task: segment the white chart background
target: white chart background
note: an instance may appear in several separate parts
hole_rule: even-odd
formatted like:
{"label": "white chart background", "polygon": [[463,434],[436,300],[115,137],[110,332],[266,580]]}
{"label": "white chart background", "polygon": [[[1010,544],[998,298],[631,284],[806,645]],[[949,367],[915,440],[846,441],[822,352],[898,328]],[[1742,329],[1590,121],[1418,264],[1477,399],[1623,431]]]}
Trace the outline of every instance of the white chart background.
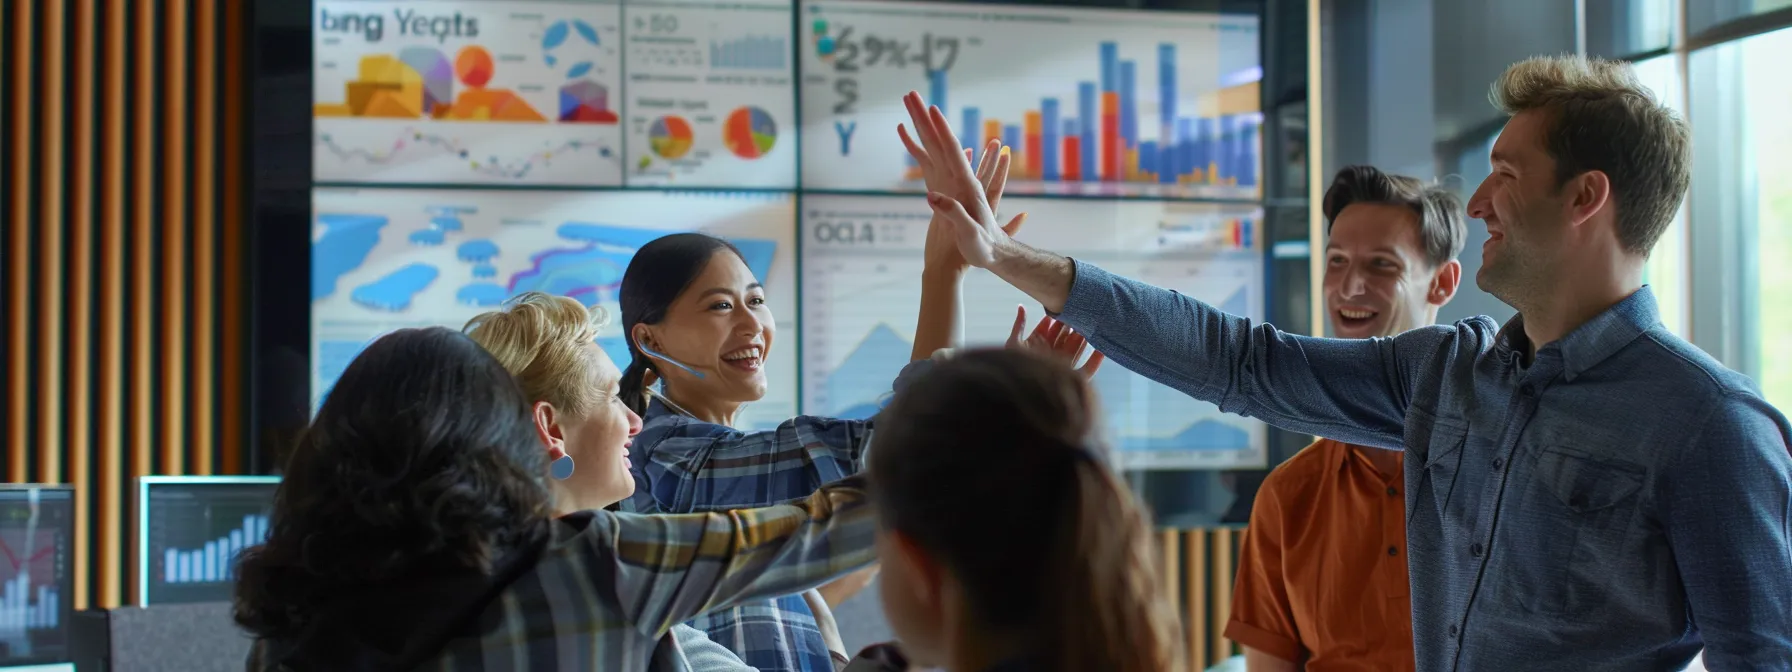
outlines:
{"label": "white chart background", "polygon": [[[620,117],[622,106],[619,37],[620,6],[613,0],[570,2],[494,2],[325,0],[313,5],[314,63],[314,100],[320,104],[344,103],[364,55],[398,55],[408,47],[425,47],[438,50],[452,63],[462,48],[478,45],[491,53],[495,72],[484,88],[516,92],[547,122],[515,122],[372,118],[322,116],[314,118],[314,176],[317,181],[388,183],[459,183],[505,185],[620,185],[622,181],[622,140],[620,123],[567,123],[558,121],[561,86],[585,79],[607,88],[609,109]],[[417,34],[399,17],[456,18],[477,22],[477,36]],[[596,32],[599,44],[590,45],[575,30],[553,52],[555,65],[548,64],[543,35],[558,21],[582,21]],[[352,32],[340,29],[343,16],[380,17],[378,40],[364,30]],[[569,70],[575,63],[592,63],[589,72],[569,78]],[[452,89],[456,97],[467,87],[456,78]]]}
{"label": "white chart background", "polygon": [[[795,188],[797,164],[794,71],[791,48],[791,1],[681,2],[674,0],[630,1],[624,8],[627,55],[627,183],[632,186],[759,188]],[[731,112],[744,106],[756,107],[768,114],[777,128],[777,139],[767,153],[751,160],[739,157],[724,145],[723,123]],[[780,41],[778,68],[737,67],[711,61],[711,44],[725,45],[747,37]],[[674,161],[653,154],[647,136],[653,121],[666,114],[677,114],[691,123],[695,142],[689,153]]]}
{"label": "white chart background", "polygon": [[[1131,12],[990,5],[852,0],[804,3],[799,29],[803,108],[803,187],[817,189],[885,191],[918,191],[920,183],[905,181],[906,155],[894,128],[910,121],[900,99],[911,90],[930,97],[929,65],[920,59],[929,40],[957,39],[957,52],[948,72],[948,97],[942,110],[962,140],[982,137],[981,129],[961,129],[964,107],[978,107],[982,118],[1021,126],[1024,111],[1039,109],[1041,97],[1057,97],[1063,120],[1078,116],[1078,81],[1096,81],[1099,97],[1101,71],[1100,42],[1117,41],[1119,60],[1134,60],[1139,140],[1150,141],[1160,138],[1158,44],[1176,44],[1177,115],[1194,117],[1199,96],[1222,89],[1222,83],[1259,65],[1256,17],[1178,12]],[[1008,193],[1073,193],[1158,194],[1161,187],[1127,184],[1052,184],[1011,180]],[[815,21],[826,21],[829,35],[837,38],[852,30],[847,40],[858,46],[857,72],[840,72],[838,58],[824,60],[816,47]],[[869,36],[886,45],[893,39],[902,45],[906,65],[897,66],[887,46],[874,66],[865,41]],[[851,97],[841,94],[842,80],[856,81],[856,99],[848,113],[836,110]],[[849,153],[843,153],[839,126],[853,128]],[[932,68],[944,67],[944,47],[935,47]]]}
{"label": "white chart background", "polygon": [[[808,414],[859,417],[874,408],[909,355],[918,310],[922,247],[929,215],[925,203],[912,196],[806,196],[802,202],[804,410]],[[1003,218],[1025,210],[1030,216],[1020,236],[1025,241],[1218,305],[1228,304],[1252,319],[1263,320],[1263,255],[1260,241],[1247,250],[1231,247],[1227,220],[1241,217],[1260,222],[1260,211],[1250,206],[1010,197],[1002,202]],[[1123,468],[1250,468],[1265,466],[1267,433],[1263,423],[1231,415],[1108,362],[1096,378]],[[962,295],[965,344],[997,345],[1007,337],[1018,305],[1027,307],[1029,327],[1044,313],[1038,304],[984,271],[972,270]],[[1199,422],[1237,439],[1196,445],[1176,438]]]}
{"label": "white chart background", "polygon": [[[565,223],[590,224],[621,233],[594,241],[600,254],[625,266],[634,249],[652,234],[629,241],[628,230],[651,232],[703,231],[734,240],[768,241],[774,246],[765,283],[782,342],[769,358],[767,398],[746,407],[742,427],[767,428],[796,415],[797,323],[793,196],[759,192],[599,192],[321,189],[314,191],[312,342],[312,403],[314,409],[347,362],[371,339],[398,328],[435,325],[459,329],[472,317],[491,308],[459,302],[459,290],[472,283],[506,284],[517,274],[535,267],[535,256],[549,250],[577,250],[593,239],[569,240],[558,232]],[[440,272],[401,309],[377,309],[355,299],[356,291],[414,264],[433,266]],[[386,221],[373,241],[342,245],[324,243],[329,223],[355,217]],[[629,363],[621,345],[620,312],[613,291],[596,292],[597,304],[609,311],[611,325],[598,337],[620,369]],[[475,277],[474,264],[462,259],[462,244],[485,239],[496,245],[489,277]],[[439,218],[457,219],[459,228],[443,229]],[[620,281],[620,267],[604,279]],[[441,239],[437,245],[417,241]]]}

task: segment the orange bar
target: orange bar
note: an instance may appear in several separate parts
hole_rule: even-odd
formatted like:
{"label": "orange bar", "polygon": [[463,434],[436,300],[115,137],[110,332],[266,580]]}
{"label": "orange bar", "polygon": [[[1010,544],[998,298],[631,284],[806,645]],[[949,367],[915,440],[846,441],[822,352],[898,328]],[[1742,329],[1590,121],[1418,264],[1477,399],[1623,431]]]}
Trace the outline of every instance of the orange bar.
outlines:
{"label": "orange bar", "polygon": [[1038,111],[1027,111],[1025,115],[1023,125],[1023,135],[1025,146],[1024,156],[1025,160],[1025,176],[1031,179],[1039,179],[1043,174],[1043,159],[1042,134],[1043,128],[1042,113]]}
{"label": "orange bar", "polygon": [[9,370],[16,373],[7,377],[10,390],[6,420],[8,455],[8,477],[14,482],[28,482],[31,477],[28,471],[28,444],[30,377],[26,374],[30,365],[28,327],[32,322],[28,313],[32,264],[29,257],[31,221],[30,212],[33,171],[30,150],[33,131],[30,120],[35,101],[31,87],[22,85],[30,80],[36,60],[33,50],[33,1],[14,2],[12,80],[17,86],[10,122],[13,131],[12,146],[11,216],[9,250],[12,257],[7,264],[9,268],[10,311],[8,328],[10,333]]}
{"label": "orange bar", "polygon": [[1063,145],[1062,155],[1063,167],[1062,175],[1064,181],[1069,182],[1081,181],[1082,177],[1080,171],[1082,165],[1081,161],[1080,140],[1078,135],[1067,135],[1062,139]]}
{"label": "orange bar", "polygon": [[[123,361],[123,339],[126,326],[124,308],[125,171],[125,105],[111,104],[104,106],[102,214],[100,303],[100,420],[98,509],[100,513],[98,587],[97,608],[113,608],[122,604],[120,579],[124,541],[122,491],[124,444],[123,394],[127,379]],[[117,101],[126,100],[126,11],[116,7],[105,13],[106,62],[103,100]]]}
{"label": "orange bar", "polygon": [[[70,285],[68,292],[70,353],[67,409],[70,480],[78,489],[75,501],[75,539],[88,540],[92,513],[89,506],[94,490],[91,425],[93,402],[89,379],[94,365],[90,353],[92,336],[94,201],[95,101],[93,91],[98,65],[95,0],[79,0],[76,9],[75,83],[74,101],[73,201]],[[75,609],[89,608],[90,544],[74,543]],[[122,513],[111,509],[100,514],[114,518]]]}
{"label": "orange bar", "polygon": [[999,121],[991,119],[984,121],[984,145],[986,146],[992,140],[998,140],[1002,139],[1002,130]]}

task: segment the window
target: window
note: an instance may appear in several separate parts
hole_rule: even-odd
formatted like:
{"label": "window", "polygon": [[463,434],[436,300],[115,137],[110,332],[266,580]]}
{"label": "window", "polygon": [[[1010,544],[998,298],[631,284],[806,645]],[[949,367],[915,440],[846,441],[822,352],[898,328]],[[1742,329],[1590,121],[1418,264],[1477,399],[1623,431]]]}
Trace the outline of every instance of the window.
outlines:
{"label": "window", "polygon": [[[1644,282],[1650,286],[1657,299],[1663,322],[1670,330],[1684,338],[1690,338],[1687,292],[1688,284],[1689,249],[1687,242],[1686,208],[1685,203],[1653,250],[1645,271]],[[1682,83],[1675,56],[1667,55],[1634,63],[1639,79],[1661,100],[1684,116],[1686,112]]]}
{"label": "window", "polygon": [[1687,26],[1694,35],[1717,26],[1756,15],[1792,8],[1792,0],[1693,0],[1687,4]]}
{"label": "window", "polygon": [[1611,58],[1623,58],[1669,48],[1672,39],[1674,6],[1679,0],[1586,0],[1584,25],[1587,55]]}
{"label": "window", "polygon": [[1701,338],[1700,344],[1738,370],[1755,377],[1770,403],[1782,408],[1792,408],[1792,262],[1792,177],[1792,127],[1783,122],[1785,110],[1792,109],[1792,82],[1784,77],[1785,64],[1792,59],[1792,29],[1784,29],[1696,51],[1691,56],[1695,134],[1695,221],[1700,222],[1699,245],[1713,250],[1699,255],[1700,268],[1711,268],[1712,288],[1699,288],[1699,296],[1724,306],[1694,308],[1702,324],[1722,325],[1717,339]]}

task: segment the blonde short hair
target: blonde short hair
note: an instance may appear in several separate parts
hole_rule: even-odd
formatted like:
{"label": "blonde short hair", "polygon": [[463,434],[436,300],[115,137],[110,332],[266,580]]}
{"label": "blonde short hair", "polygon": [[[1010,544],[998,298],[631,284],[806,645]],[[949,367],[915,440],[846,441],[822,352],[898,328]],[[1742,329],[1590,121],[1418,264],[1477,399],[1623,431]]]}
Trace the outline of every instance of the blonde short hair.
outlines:
{"label": "blonde short hair", "polygon": [[595,378],[596,361],[588,346],[594,343],[598,333],[607,322],[607,314],[599,308],[588,309],[580,302],[571,298],[527,291],[506,302],[500,310],[484,313],[473,318],[464,326],[463,332],[492,355],[516,378],[531,401],[545,401],[565,413],[579,416],[592,409],[600,392]]}

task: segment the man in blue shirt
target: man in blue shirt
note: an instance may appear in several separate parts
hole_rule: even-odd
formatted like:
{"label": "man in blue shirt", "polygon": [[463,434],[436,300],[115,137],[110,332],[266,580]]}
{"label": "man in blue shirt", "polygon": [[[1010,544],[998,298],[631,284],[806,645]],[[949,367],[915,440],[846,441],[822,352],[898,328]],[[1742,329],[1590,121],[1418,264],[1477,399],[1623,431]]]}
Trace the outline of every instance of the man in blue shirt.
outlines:
{"label": "man in blue shirt", "polygon": [[928,203],[950,219],[964,257],[1031,295],[1121,365],[1234,413],[1352,443],[1403,450],[1417,670],[1681,670],[1700,650],[1712,670],[1792,670],[1792,456],[1787,419],[1760,396],[1755,385],[1664,328],[1641,274],[1650,249],[1670,223],[1689,184],[1689,133],[1684,121],[1661,105],[1624,63],[1564,57],[1532,59],[1510,67],[1495,86],[1495,102],[1510,118],[1492,151],[1492,171],[1467,206],[1490,230],[1476,283],[1520,312],[1502,327],[1485,316],[1370,340],[1323,339],[1294,335],[1012,240],[980,201],[980,189],[942,115],[911,93],[906,101],[930,160],[951,174]]}

